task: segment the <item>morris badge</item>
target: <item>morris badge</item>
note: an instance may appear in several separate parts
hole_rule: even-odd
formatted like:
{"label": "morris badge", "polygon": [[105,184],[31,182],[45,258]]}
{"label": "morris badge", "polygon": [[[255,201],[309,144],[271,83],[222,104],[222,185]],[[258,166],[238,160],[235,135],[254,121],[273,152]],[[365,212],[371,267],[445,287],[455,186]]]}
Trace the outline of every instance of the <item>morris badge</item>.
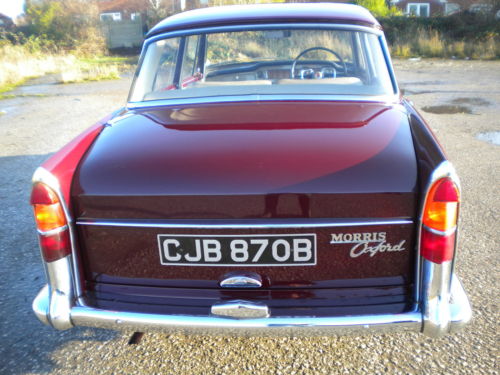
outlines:
{"label": "morris badge", "polygon": [[364,254],[369,254],[370,258],[374,256],[378,253],[389,252],[397,252],[406,250],[404,246],[406,240],[402,240],[397,244],[392,244],[386,241],[387,236],[386,232],[367,232],[363,233],[345,233],[331,234],[331,239],[330,244],[353,244],[353,245],[350,251],[350,257],[356,258]]}

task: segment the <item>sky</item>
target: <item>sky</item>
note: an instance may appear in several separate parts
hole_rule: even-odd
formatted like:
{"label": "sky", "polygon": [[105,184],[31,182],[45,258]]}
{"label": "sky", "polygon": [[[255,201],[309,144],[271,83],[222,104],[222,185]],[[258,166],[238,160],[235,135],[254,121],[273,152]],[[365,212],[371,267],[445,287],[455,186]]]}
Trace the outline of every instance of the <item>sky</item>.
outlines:
{"label": "sky", "polygon": [[0,0],[0,13],[2,13],[12,18],[16,17],[23,12],[23,10],[24,0]]}

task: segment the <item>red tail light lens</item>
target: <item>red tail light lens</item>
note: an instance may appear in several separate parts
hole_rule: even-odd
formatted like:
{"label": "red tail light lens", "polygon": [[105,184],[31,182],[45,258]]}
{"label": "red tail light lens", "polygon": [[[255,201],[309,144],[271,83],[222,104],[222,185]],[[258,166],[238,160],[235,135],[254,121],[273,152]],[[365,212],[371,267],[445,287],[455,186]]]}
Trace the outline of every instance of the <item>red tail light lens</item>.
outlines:
{"label": "red tail light lens", "polygon": [[444,178],[435,182],[430,189],[425,203],[423,215],[423,226],[421,236],[421,255],[432,262],[440,264],[453,259],[455,243],[455,233],[458,215],[459,197],[459,190],[455,183],[449,178]]}
{"label": "red tail light lens", "polygon": [[30,201],[33,206],[36,225],[39,232],[39,241],[43,257],[46,262],[51,262],[62,258],[70,254],[71,250],[70,239],[67,227],[67,222],[62,205],[56,193],[46,185],[42,183],[36,183],[33,188]]}
{"label": "red tail light lens", "polygon": [[421,251],[421,255],[432,262],[440,264],[446,261],[450,261],[453,258],[455,242],[455,233],[445,236],[439,235],[432,233],[425,229],[422,230],[421,240],[422,246]]}
{"label": "red tail light lens", "polygon": [[40,246],[42,250],[43,257],[46,262],[51,262],[62,258],[70,254],[70,242],[68,230],[67,229],[55,234],[47,236],[39,234],[39,240]]}

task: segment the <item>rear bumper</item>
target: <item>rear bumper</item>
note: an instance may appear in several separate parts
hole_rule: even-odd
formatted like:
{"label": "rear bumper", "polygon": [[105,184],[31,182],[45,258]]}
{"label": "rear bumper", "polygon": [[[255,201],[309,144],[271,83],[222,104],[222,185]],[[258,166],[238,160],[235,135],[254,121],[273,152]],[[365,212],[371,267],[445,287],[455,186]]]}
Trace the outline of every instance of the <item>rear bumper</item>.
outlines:
{"label": "rear bumper", "polygon": [[[44,263],[49,283],[40,292],[33,302],[33,309],[38,318],[44,323],[61,330],[77,326],[85,326],[142,331],[160,330],[169,332],[208,333],[264,335],[294,335],[303,334],[318,335],[369,332],[380,332],[409,330],[423,333],[431,337],[439,337],[449,333],[458,331],[470,321],[472,314],[471,307],[462,285],[454,273],[452,261],[437,264],[424,259],[417,253],[417,263],[415,297],[418,307],[413,311],[400,314],[387,314],[332,317],[282,317],[272,316],[238,319],[213,315],[205,316],[167,315],[105,310],[87,306],[81,298],[80,278],[77,273],[79,268],[71,254],[56,261]],[[47,183],[58,192],[58,185],[51,174],[41,168],[35,173],[34,180]],[[444,161],[432,174],[432,181],[448,176],[454,176],[453,167]],[[243,307],[248,301],[238,301],[231,309]],[[72,243],[76,240],[72,230],[72,221],[68,219]],[[260,314],[267,311],[265,306],[259,306],[263,310],[255,309]],[[69,210],[64,205],[67,216]],[[74,247],[71,253],[76,254]],[[64,202],[59,191],[60,199]]]}
{"label": "rear bumper", "polygon": [[[124,330],[147,331],[180,332],[191,334],[211,334],[265,336],[296,335],[316,336],[331,335],[373,333],[383,333],[395,331],[408,331],[423,332],[431,336],[439,336],[424,329],[425,321],[423,313],[419,311],[397,314],[371,315],[336,317],[272,317],[253,319],[238,319],[208,316],[165,315],[104,310],[76,304],[65,311],[67,307],[60,303],[61,311],[51,311],[50,307],[58,304],[50,299],[58,300],[62,294],[52,293],[50,286],[46,285],[40,292],[33,302],[33,308],[37,316],[43,323],[48,324],[60,329],[70,328],[72,326],[84,326]],[[457,277],[453,277],[451,287],[449,302],[449,323],[438,322],[447,327],[447,331],[454,332],[462,328],[471,318],[471,308],[464,290]],[[68,319],[65,323],[57,317],[68,315]]]}

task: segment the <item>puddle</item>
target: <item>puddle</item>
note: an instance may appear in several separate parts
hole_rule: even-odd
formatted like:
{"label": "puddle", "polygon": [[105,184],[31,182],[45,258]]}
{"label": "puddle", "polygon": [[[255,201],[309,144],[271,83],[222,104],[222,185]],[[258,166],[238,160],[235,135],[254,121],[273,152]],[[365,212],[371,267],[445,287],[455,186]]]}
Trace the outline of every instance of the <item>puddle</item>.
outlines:
{"label": "puddle", "polygon": [[17,101],[13,101],[14,103],[14,105],[10,104],[13,102],[9,102],[9,105],[7,106],[2,106],[0,110],[0,112],[4,114],[5,115],[12,113],[18,103],[15,102]]}
{"label": "puddle", "polygon": [[447,81],[435,80],[437,81],[408,81],[400,82],[401,85],[406,86],[411,86],[430,85],[442,85],[448,83]]}
{"label": "puddle", "polygon": [[457,98],[452,100],[451,103],[455,105],[462,105],[466,104],[480,106],[489,106],[491,103],[481,98],[476,97],[473,97],[469,98]]}
{"label": "puddle", "polygon": [[497,145],[500,145],[500,131],[496,131],[494,132],[490,132],[480,133],[475,137],[478,139],[482,141],[483,141]]}
{"label": "puddle", "polygon": [[47,96],[53,88],[56,83],[55,76],[54,74],[49,74],[44,76],[36,78],[31,79],[24,83],[24,85],[19,86],[10,91],[0,95],[0,98],[7,99],[11,99],[19,97],[40,97]]}
{"label": "puddle", "polygon": [[438,114],[457,114],[461,113],[472,114],[472,110],[468,107],[461,105],[438,105],[434,106],[428,106],[422,107],[422,110],[429,113]]}
{"label": "puddle", "polygon": [[18,96],[37,96],[46,95],[46,94],[54,84],[29,84],[31,85],[20,86],[15,89],[11,93]]}
{"label": "puddle", "polygon": [[425,90],[416,90],[406,89],[402,89],[403,93],[403,95],[415,95],[426,94],[435,93],[439,91]]}

